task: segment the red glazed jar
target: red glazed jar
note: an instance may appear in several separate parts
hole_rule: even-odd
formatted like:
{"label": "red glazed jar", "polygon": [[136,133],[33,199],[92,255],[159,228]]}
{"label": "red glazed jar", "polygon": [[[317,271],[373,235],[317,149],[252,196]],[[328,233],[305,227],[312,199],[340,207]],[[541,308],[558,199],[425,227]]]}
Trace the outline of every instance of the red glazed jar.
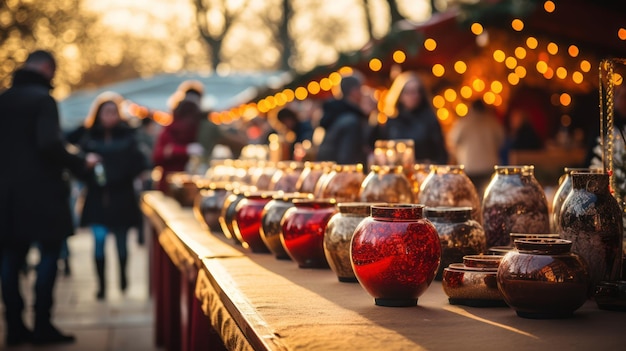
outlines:
{"label": "red glazed jar", "polygon": [[381,306],[417,306],[417,300],[431,284],[435,277],[441,258],[441,246],[437,232],[433,224],[422,216],[423,205],[394,204],[383,206],[372,206],[371,215],[363,220],[356,229],[351,244],[351,260],[354,272],[359,282],[368,293],[374,297],[375,304]]}
{"label": "red glazed jar", "polygon": [[293,200],[298,199],[313,199],[312,193],[297,193],[279,193],[274,195],[272,200],[266,204],[262,212],[260,234],[263,241],[268,248],[274,255],[278,259],[291,260],[281,241],[280,236],[282,229],[281,223],[283,216],[288,209],[294,207]]}
{"label": "red glazed jar", "polygon": [[261,237],[260,233],[262,212],[265,205],[271,200],[274,193],[270,192],[254,192],[245,194],[245,198],[240,201],[236,206],[235,213],[235,218],[232,223],[234,233],[242,244],[243,248],[247,248],[256,253],[268,253],[270,252]]}
{"label": "red glazed jar", "polygon": [[325,231],[329,220],[337,211],[335,199],[320,199],[316,200],[294,199],[293,203],[295,207],[288,209],[284,214],[281,225],[282,225],[281,241],[289,256],[298,264],[300,268],[329,268],[325,255],[323,244]]}

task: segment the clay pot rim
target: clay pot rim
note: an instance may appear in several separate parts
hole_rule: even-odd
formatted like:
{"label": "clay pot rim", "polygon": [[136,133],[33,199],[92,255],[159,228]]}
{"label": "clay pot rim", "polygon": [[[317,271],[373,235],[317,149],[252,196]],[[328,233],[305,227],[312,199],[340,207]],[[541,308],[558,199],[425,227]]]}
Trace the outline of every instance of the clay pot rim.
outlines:
{"label": "clay pot rim", "polygon": [[466,266],[462,263],[451,263],[448,267],[444,268],[444,273],[446,270],[450,271],[459,272],[482,273],[493,274],[497,274],[498,268],[496,267],[472,267]]}
{"label": "clay pot rim", "polygon": [[467,255],[463,257],[463,263],[466,267],[481,268],[497,268],[499,265],[504,255]]}

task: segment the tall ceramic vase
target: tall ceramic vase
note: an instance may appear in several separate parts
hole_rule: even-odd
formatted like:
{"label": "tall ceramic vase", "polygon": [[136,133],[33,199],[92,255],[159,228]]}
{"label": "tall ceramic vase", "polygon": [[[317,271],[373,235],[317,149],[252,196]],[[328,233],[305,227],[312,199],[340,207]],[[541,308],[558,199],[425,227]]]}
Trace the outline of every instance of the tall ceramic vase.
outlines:
{"label": "tall ceramic vase", "polygon": [[485,191],[482,205],[483,223],[488,247],[499,246],[511,246],[510,233],[549,233],[550,229],[549,224],[548,203],[543,189],[534,176],[534,166],[528,165],[524,166],[495,166],[495,172]]}
{"label": "tall ceramic vase", "polygon": [[616,199],[611,195],[609,188],[609,175],[605,173],[579,172],[572,172],[572,189],[563,204],[560,217],[561,237],[572,241],[572,251],[579,254],[587,261],[590,278],[590,293],[600,281],[616,281],[621,279],[621,258],[623,227],[621,211]]}

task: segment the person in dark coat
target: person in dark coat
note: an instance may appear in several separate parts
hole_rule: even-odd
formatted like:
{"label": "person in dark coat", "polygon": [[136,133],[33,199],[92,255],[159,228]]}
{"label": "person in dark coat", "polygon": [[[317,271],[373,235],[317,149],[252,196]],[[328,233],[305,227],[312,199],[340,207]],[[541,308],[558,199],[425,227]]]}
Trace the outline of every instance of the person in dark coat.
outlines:
{"label": "person in dark coat", "polygon": [[98,291],[96,297],[102,300],[105,296],[105,241],[107,234],[113,233],[116,240],[120,273],[120,289],[125,292],[127,285],[126,265],[128,256],[127,247],[127,231],[137,224],[137,218],[141,215],[137,195],[134,186],[134,180],[148,165],[137,143],[135,132],[121,117],[119,107],[123,99],[120,95],[106,91],[97,97],[85,122],[85,129],[78,143],[79,148],[85,152],[92,152],[101,156],[101,162],[83,180],[86,190],[85,198],[81,213],[80,226],[88,226],[92,229],[95,240],[95,260],[98,279]]}
{"label": "person in dark coat", "polygon": [[365,166],[367,162],[367,138],[368,124],[367,117],[360,107],[362,96],[361,88],[363,84],[358,76],[347,76],[342,78],[340,85],[342,98],[324,104],[324,114],[319,125],[325,128],[325,134],[322,142],[319,146],[316,158],[317,161],[333,161],[339,164],[355,164],[359,163]]}
{"label": "person in dark coat", "polygon": [[[39,344],[65,343],[75,341],[74,336],[61,333],[51,322],[51,313],[53,306],[53,292],[57,271],[57,263],[63,242],[74,230],[69,200],[70,190],[64,175],[67,169],[77,175],[94,166],[98,158],[96,154],[88,154],[84,157],[72,154],[65,150],[66,142],[61,136],[57,103],[50,94],[51,84],[56,68],[55,59],[49,52],[38,50],[29,55],[23,67],[15,72],[12,86],[0,95],[0,146],[3,151],[0,155],[3,170],[0,174],[0,246],[2,253],[2,294],[6,324],[6,345],[16,345],[28,342]],[[19,272],[33,243],[40,251],[40,261],[36,268],[37,278],[35,285],[35,321],[32,333],[25,325],[23,319],[24,302],[20,292]]]}
{"label": "person in dark coat", "polygon": [[417,163],[446,164],[448,161],[448,154],[441,126],[437,117],[431,105],[424,86],[418,76],[413,72],[407,71],[397,76],[394,80],[386,97],[385,113],[389,118],[386,123],[377,127],[375,139],[410,139],[414,141],[414,155]]}

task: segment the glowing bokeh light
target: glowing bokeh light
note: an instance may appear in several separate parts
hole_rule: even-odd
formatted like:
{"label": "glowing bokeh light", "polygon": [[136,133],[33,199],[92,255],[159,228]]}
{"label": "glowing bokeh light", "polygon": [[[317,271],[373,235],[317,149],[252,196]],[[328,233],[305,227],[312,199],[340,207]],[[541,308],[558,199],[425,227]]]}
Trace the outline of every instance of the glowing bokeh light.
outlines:
{"label": "glowing bokeh light", "polygon": [[462,74],[466,72],[467,68],[467,66],[465,62],[461,61],[457,61],[454,65],[454,68],[457,73]]}
{"label": "glowing bokeh light", "polygon": [[436,49],[437,45],[436,41],[434,39],[430,38],[429,38],[424,41],[424,47],[429,51],[433,51]]}

